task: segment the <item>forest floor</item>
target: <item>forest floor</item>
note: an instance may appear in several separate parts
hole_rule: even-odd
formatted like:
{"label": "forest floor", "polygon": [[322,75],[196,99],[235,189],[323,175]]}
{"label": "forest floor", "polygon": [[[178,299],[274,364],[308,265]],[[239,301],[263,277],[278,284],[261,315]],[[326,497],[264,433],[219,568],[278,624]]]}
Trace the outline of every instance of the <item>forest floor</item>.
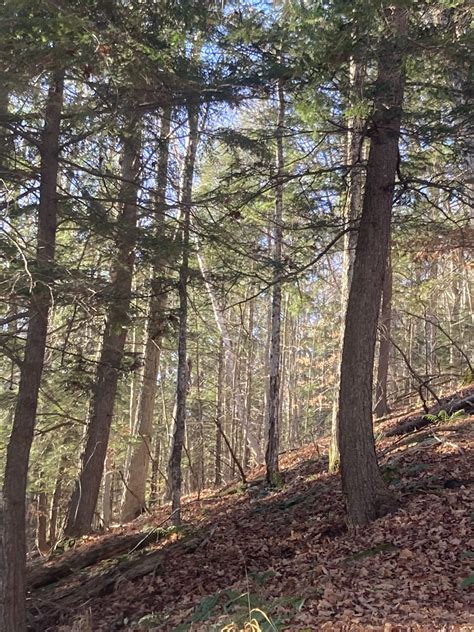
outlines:
{"label": "forest floor", "polygon": [[388,438],[381,435],[400,420],[393,419],[376,426],[377,448],[383,475],[400,500],[400,509],[359,532],[349,532],[346,526],[339,476],[327,474],[327,439],[281,455],[282,485],[277,491],[264,488],[262,468],[253,472],[246,488],[238,484],[184,498],[183,529],[162,531],[170,510],[165,506],[108,535],[85,538],[70,555],[72,570],[75,555],[124,535],[156,528],[162,539],[143,550],[124,551],[122,555],[76,571],[55,583],[36,589],[30,594],[32,630],[63,632],[129,631],[152,630],[167,632],[193,631],[256,632],[260,630],[296,631],[343,630],[418,631],[422,632],[474,630],[473,604],[474,512],[473,472],[474,418],[465,416],[441,422],[409,435]]}

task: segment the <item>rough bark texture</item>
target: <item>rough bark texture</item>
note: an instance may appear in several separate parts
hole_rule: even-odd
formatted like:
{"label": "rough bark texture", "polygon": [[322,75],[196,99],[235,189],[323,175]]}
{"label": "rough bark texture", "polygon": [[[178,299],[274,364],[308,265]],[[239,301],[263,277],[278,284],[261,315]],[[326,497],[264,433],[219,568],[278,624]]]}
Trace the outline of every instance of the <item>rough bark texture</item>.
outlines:
{"label": "rough bark texture", "polygon": [[40,491],[37,497],[36,516],[37,520],[36,531],[36,545],[41,554],[45,554],[48,552],[49,548],[47,537],[47,522],[48,498],[45,491]]}
{"label": "rough bark texture", "polygon": [[[349,230],[344,237],[344,244],[342,268],[341,303],[340,354],[336,377],[336,393],[333,401],[331,435],[331,441],[329,451],[329,471],[337,471],[339,467],[338,430],[340,371],[340,362],[344,337],[346,311],[353,270],[357,240],[357,233],[356,228],[361,212],[364,181],[363,150],[364,137],[363,133],[364,119],[356,116],[351,120],[351,127],[347,136],[347,161],[350,167],[349,184],[344,212],[344,227]],[[350,67],[351,95],[351,105],[357,105],[363,99],[363,89],[366,69],[364,63],[351,61]]]}
{"label": "rough bark texture", "polygon": [[379,471],[376,457],[372,424],[372,392],[375,343],[383,281],[388,252],[394,187],[399,157],[398,146],[403,99],[403,61],[404,35],[406,31],[406,8],[388,7],[385,12],[386,31],[383,35],[380,50],[365,192],[347,311],[341,369],[341,379],[339,405],[339,445],[341,460],[342,483],[349,520],[354,526],[364,526],[390,509],[392,500]]}
{"label": "rough bark texture", "polygon": [[219,488],[222,484],[222,434],[220,430],[222,422],[223,412],[223,395],[224,373],[223,350],[223,343],[221,338],[219,346],[217,382],[216,405],[216,426],[215,449],[215,467],[214,486]]}
{"label": "rough bark texture", "polygon": [[375,402],[374,414],[376,418],[381,418],[388,414],[389,410],[387,397],[388,375],[390,352],[390,340],[392,309],[392,270],[390,253],[387,260],[387,265],[383,285],[383,295],[380,322],[380,338],[379,355],[377,371]]}
{"label": "rough bark texture", "polygon": [[281,333],[281,312],[282,290],[281,282],[282,268],[282,247],[283,233],[282,228],[283,212],[284,164],[283,137],[285,121],[285,103],[283,81],[279,80],[277,89],[278,105],[278,115],[276,133],[276,181],[275,204],[273,223],[273,287],[271,317],[271,333],[269,367],[269,381],[267,405],[268,426],[267,445],[265,457],[267,482],[274,485],[277,481],[278,466],[280,411],[280,395]]}
{"label": "rough bark texture", "polygon": [[33,438],[40,383],[43,369],[49,312],[52,302],[50,285],[55,253],[57,218],[57,182],[60,127],[64,85],[63,73],[57,73],[52,77],[48,95],[40,149],[41,156],[40,177],[40,196],[38,212],[38,226],[36,259],[37,273],[30,298],[28,331],[12,430],[8,446],[4,483],[5,514],[4,519],[4,555],[5,563],[4,586],[4,613],[2,631],[7,632],[23,632],[26,628],[25,589],[26,529],[25,514],[25,500],[30,450]]}
{"label": "rough bark texture", "polygon": [[[145,510],[145,494],[152,447],[153,421],[160,356],[160,348],[165,322],[164,316],[167,300],[166,289],[160,281],[160,277],[163,271],[164,259],[163,254],[159,252],[153,265],[151,289],[152,295],[149,305],[143,374],[137,414],[137,427],[135,433],[136,442],[131,451],[121,510],[121,522],[127,522],[132,520]],[[160,152],[156,188],[156,226],[157,238],[163,235],[166,204],[165,198],[167,185],[169,152],[169,138],[171,123],[171,111],[168,107],[161,119],[160,142]]]}
{"label": "rough bark texture", "polygon": [[95,509],[99,494],[113,413],[119,375],[127,333],[128,313],[130,304],[136,234],[138,181],[140,165],[140,145],[141,137],[138,117],[134,116],[129,129],[123,140],[122,181],[122,189],[120,195],[122,210],[118,226],[117,257],[111,276],[110,301],[97,371],[84,452],[82,457],[81,472],[70,501],[65,530],[67,536],[79,536],[90,532]]}
{"label": "rough bark texture", "polygon": [[461,410],[468,414],[474,413],[474,387],[471,385],[465,389],[448,397],[444,398],[429,408],[428,415],[424,413],[417,415],[411,415],[403,419],[394,427],[389,430],[384,434],[388,437],[396,436],[412,432],[420,429],[434,423],[433,415],[436,418],[442,410],[449,416]]}
{"label": "rough bark texture", "polygon": [[27,582],[29,588],[35,589],[55,583],[64,578],[77,572],[81,569],[94,565],[104,560],[142,549],[157,541],[157,531],[152,531],[144,533],[136,533],[121,535],[115,535],[101,539],[96,545],[87,546],[82,550],[73,549],[66,552],[59,560],[47,563],[36,564],[29,566]]}
{"label": "rough bark texture", "polygon": [[179,320],[178,361],[176,395],[176,401],[172,442],[168,467],[169,475],[169,490],[171,495],[173,523],[179,525],[181,521],[181,506],[182,474],[181,461],[185,434],[186,416],[186,404],[188,384],[187,337],[188,303],[187,288],[189,272],[190,222],[194,168],[198,139],[198,109],[192,105],[189,110],[189,135],[184,168],[181,203],[183,223],[182,232],[182,259],[179,276]]}
{"label": "rough bark texture", "polygon": [[93,573],[82,580],[81,585],[67,583],[64,585],[48,586],[34,594],[31,600],[31,615],[32,623],[29,629],[33,632],[43,632],[59,620],[62,614],[67,611],[82,607],[91,599],[112,593],[116,590],[119,583],[126,582],[133,582],[146,575],[154,574],[160,568],[165,569],[167,556],[191,554],[205,542],[206,534],[201,535],[198,531],[192,539],[184,540],[169,544],[165,547],[136,556],[130,556],[100,573]]}

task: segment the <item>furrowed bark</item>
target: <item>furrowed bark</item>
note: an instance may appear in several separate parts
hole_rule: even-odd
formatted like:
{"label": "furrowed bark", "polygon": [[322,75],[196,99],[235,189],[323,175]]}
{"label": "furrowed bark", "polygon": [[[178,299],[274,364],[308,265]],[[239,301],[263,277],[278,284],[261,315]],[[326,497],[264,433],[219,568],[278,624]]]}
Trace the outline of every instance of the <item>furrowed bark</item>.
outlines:
{"label": "furrowed bark", "polygon": [[[127,522],[132,520],[145,510],[146,505],[145,501],[146,485],[152,449],[153,422],[160,357],[160,350],[165,321],[164,317],[167,301],[166,289],[160,279],[166,262],[163,253],[158,253],[153,265],[151,286],[152,294],[149,305],[143,376],[137,414],[136,444],[132,446],[121,509],[121,522]],[[156,227],[157,237],[163,236],[165,224],[166,192],[168,177],[169,147],[169,139],[171,124],[171,108],[167,108],[161,117],[160,146],[156,187]]]}
{"label": "furrowed bark", "polygon": [[392,509],[394,502],[386,487],[378,468],[375,450],[372,421],[372,396],[374,355],[382,289],[390,239],[391,215],[395,182],[399,158],[398,145],[402,112],[404,79],[403,60],[407,22],[406,8],[387,7],[384,13],[386,28],[380,49],[365,192],[346,318],[341,368],[341,379],[339,403],[339,444],[341,459],[342,484],[349,520],[353,526],[363,526]]}
{"label": "furrowed bark", "polygon": [[138,180],[140,165],[141,133],[139,116],[133,113],[132,121],[123,139],[122,184],[120,195],[122,210],[118,227],[117,250],[116,261],[112,271],[111,295],[96,376],[94,391],[91,403],[90,416],[80,474],[70,501],[65,529],[65,536],[80,536],[91,531],[93,518],[99,494],[113,414],[119,376],[127,332],[136,239]]}
{"label": "furrowed bark", "polygon": [[[364,182],[363,151],[364,137],[363,133],[364,121],[360,116],[354,116],[351,122],[351,128],[348,133],[347,140],[347,161],[350,166],[349,185],[344,213],[344,226],[350,230],[344,236],[342,269],[341,306],[340,344],[336,378],[336,392],[333,402],[331,432],[331,441],[329,449],[329,471],[333,472],[339,469],[338,429],[340,373],[341,369],[342,346],[344,338],[345,320],[348,299],[352,278],[357,240],[357,224],[360,217]],[[351,99],[353,104],[359,103],[363,97],[363,89],[366,69],[364,63],[351,61],[350,67],[351,81]]]}
{"label": "furrowed bark", "polygon": [[26,630],[25,584],[26,537],[26,522],[25,518],[27,477],[30,451],[33,439],[39,392],[45,355],[49,312],[52,303],[51,284],[55,253],[57,222],[57,182],[58,176],[61,114],[63,104],[64,72],[58,71],[51,78],[46,107],[44,128],[41,139],[40,189],[36,259],[37,271],[30,297],[28,331],[12,430],[7,451],[4,485],[4,561],[5,569],[3,587],[3,632],[22,632]]}

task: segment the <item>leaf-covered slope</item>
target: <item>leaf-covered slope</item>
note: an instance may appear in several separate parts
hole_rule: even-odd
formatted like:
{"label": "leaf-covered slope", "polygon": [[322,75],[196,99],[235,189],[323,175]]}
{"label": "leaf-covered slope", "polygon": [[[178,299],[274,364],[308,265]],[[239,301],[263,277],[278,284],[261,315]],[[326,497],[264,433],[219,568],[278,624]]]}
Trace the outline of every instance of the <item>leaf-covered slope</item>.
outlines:
{"label": "leaf-covered slope", "polygon": [[[235,486],[197,498],[189,498],[184,517],[189,527],[149,547],[145,552],[122,556],[119,561],[103,562],[31,595],[33,629],[52,630],[103,631],[153,629],[163,631],[240,630],[254,616],[262,629],[296,630],[469,630],[474,623],[469,617],[472,594],[473,518],[473,444],[472,417],[434,426],[432,432],[423,431],[423,440],[395,447],[393,439],[382,438],[377,447],[381,453],[394,446],[381,460],[384,475],[400,496],[400,509],[358,533],[349,533],[346,527],[339,478],[326,473],[326,446],[322,444],[287,453],[282,459],[283,481],[281,489],[271,492],[258,482],[261,472],[254,472],[254,482],[245,490]],[[131,528],[144,531],[146,524],[161,524],[169,510],[165,507],[151,519],[142,517]],[[75,595],[74,602],[61,602],[61,590]],[[101,590],[88,592],[87,586],[101,586]],[[141,567],[147,574],[135,573]]]}

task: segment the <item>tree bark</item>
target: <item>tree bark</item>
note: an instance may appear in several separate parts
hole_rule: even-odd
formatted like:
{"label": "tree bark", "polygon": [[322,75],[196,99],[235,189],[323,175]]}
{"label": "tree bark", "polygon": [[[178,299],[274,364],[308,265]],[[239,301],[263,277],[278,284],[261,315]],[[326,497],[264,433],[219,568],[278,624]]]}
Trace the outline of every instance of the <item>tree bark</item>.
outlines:
{"label": "tree bark", "polygon": [[36,527],[36,546],[40,553],[44,555],[48,552],[49,548],[47,538],[47,522],[48,500],[47,494],[43,489],[37,494],[36,516],[37,520]]}
{"label": "tree bark", "polygon": [[[331,431],[331,441],[329,449],[329,471],[333,472],[339,470],[338,427],[339,406],[338,405],[340,382],[341,363],[347,305],[352,278],[357,240],[357,224],[360,217],[364,182],[363,151],[364,137],[363,133],[364,121],[359,115],[352,118],[352,125],[347,137],[347,161],[350,166],[349,185],[344,212],[344,228],[349,229],[344,238],[342,269],[341,304],[341,322],[339,336],[338,360],[336,378],[336,391],[333,401]],[[351,98],[351,104],[356,105],[363,99],[363,90],[366,70],[365,64],[352,60],[350,64]]]}
{"label": "tree bark", "polygon": [[276,182],[275,205],[273,224],[273,287],[271,317],[271,332],[269,370],[269,381],[267,405],[268,431],[265,459],[266,465],[266,479],[269,484],[273,485],[277,483],[278,471],[278,458],[280,434],[280,394],[281,334],[281,313],[282,291],[281,281],[282,271],[283,211],[284,165],[283,136],[285,121],[285,103],[283,81],[279,80],[277,89],[278,105],[278,115],[276,133]]}
{"label": "tree bark", "polygon": [[23,632],[26,628],[25,585],[26,536],[25,503],[29,457],[33,439],[40,384],[44,363],[49,311],[52,301],[50,285],[55,257],[57,218],[57,188],[61,115],[64,89],[64,73],[58,70],[51,78],[45,114],[45,122],[41,140],[40,191],[36,258],[37,274],[30,296],[28,331],[12,430],[8,446],[4,482],[4,560],[5,568],[4,583],[3,632]]}
{"label": "tree bark", "polygon": [[219,346],[217,380],[216,403],[216,419],[215,454],[215,465],[214,486],[219,488],[222,484],[222,437],[221,428],[223,412],[223,389],[224,371],[223,352],[224,354],[222,336],[219,343]]}
{"label": "tree bark", "polygon": [[[121,510],[121,522],[127,522],[134,519],[145,510],[146,505],[145,501],[146,485],[152,448],[153,421],[160,356],[160,348],[165,322],[164,316],[167,300],[166,289],[160,279],[163,272],[164,255],[160,252],[155,259],[152,272],[152,294],[149,305],[143,376],[138,408],[137,427],[135,434],[137,441],[131,452]],[[160,146],[156,187],[156,229],[157,237],[162,236],[164,227],[166,204],[166,192],[168,177],[169,147],[169,139],[171,124],[171,109],[167,108],[161,117]]]}
{"label": "tree bark", "polygon": [[67,461],[67,457],[63,454],[61,458],[55,485],[51,501],[50,518],[49,541],[51,549],[53,549],[57,541],[58,519],[62,490],[62,482],[64,471]]}
{"label": "tree bark", "polygon": [[380,337],[379,354],[377,372],[374,414],[376,418],[382,418],[390,412],[387,399],[388,375],[390,352],[390,342],[392,307],[392,272],[391,259],[390,254],[388,256],[385,275],[383,283],[383,292],[382,307],[380,321]]}
{"label": "tree bark", "polygon": [[[204,257],[198,246],[197,256],[200,269],[206,288],[210,298],[216,323],[221,336],[224,349],[224,361],[225,371],[228,378],[232,379],[236,372],[237,356],[228,330],[223,311],[219,306],[219,302],[209,281]],[[245,402],[240,383],[237,382],[233,393],[238,420],[241,425],[250,449],[258,465],[263,461],[262,452],[258,439],[252,431],[246,424],[249,420],[246,414]]]}
{"label": "tree bark", "polygon": [[188,115],[189,127],[189,135],[184,167],[181,202],[182,216],[182,258],[179,276],[179,328],[177,382],[176,387],[176,402],[173,433],[168,469],[169,489],[171,495],[172,509],[172,522],[176,525],[181,524],[181,503],[182,471],[181,464],[186,422],[186,405],[188,385],[187,339],[188,304],[187,288],[188,284],[189,270],[190,226],[194,169],[198,140],[198,125],[199,111],[196,106],[190,106]]}
{"label": "tree bark", "polygon": [[342,485],[350,524],[362,527],[391,509],[393,502],[379,471],[376,457],[372,423],[372,395],[374,354],[382,288],[390,240],[391,215],[396,174],[399,159],[398,144],[402,112],[404,79],[403,62],[404,37],[406,33],[407,9],[397,6],[387,8],[384,13],[386,27],[378,57],[378,69],[364,199],[346,318],[342,358],[339,406],[339,446],[341,458]]}
{"label": "tree bark", "polygon": [[118,227],[117,250],[116,261],[111,274],[111,300],[107,315],[100,357],[98,364],[86,438],[86,444],[82,458],[81,470],[70,501],[65,529],[65,536],[80,536],[91,531],[93,517],[98,499],[112,420],[119,376],[127,332],[128,314],[130,303],[136,238],[138,181],[140,165],[141,134],[139,116],[134,113],[128,130],[123,139],[122,182],[120,197],[122,204],[122,211]]}

